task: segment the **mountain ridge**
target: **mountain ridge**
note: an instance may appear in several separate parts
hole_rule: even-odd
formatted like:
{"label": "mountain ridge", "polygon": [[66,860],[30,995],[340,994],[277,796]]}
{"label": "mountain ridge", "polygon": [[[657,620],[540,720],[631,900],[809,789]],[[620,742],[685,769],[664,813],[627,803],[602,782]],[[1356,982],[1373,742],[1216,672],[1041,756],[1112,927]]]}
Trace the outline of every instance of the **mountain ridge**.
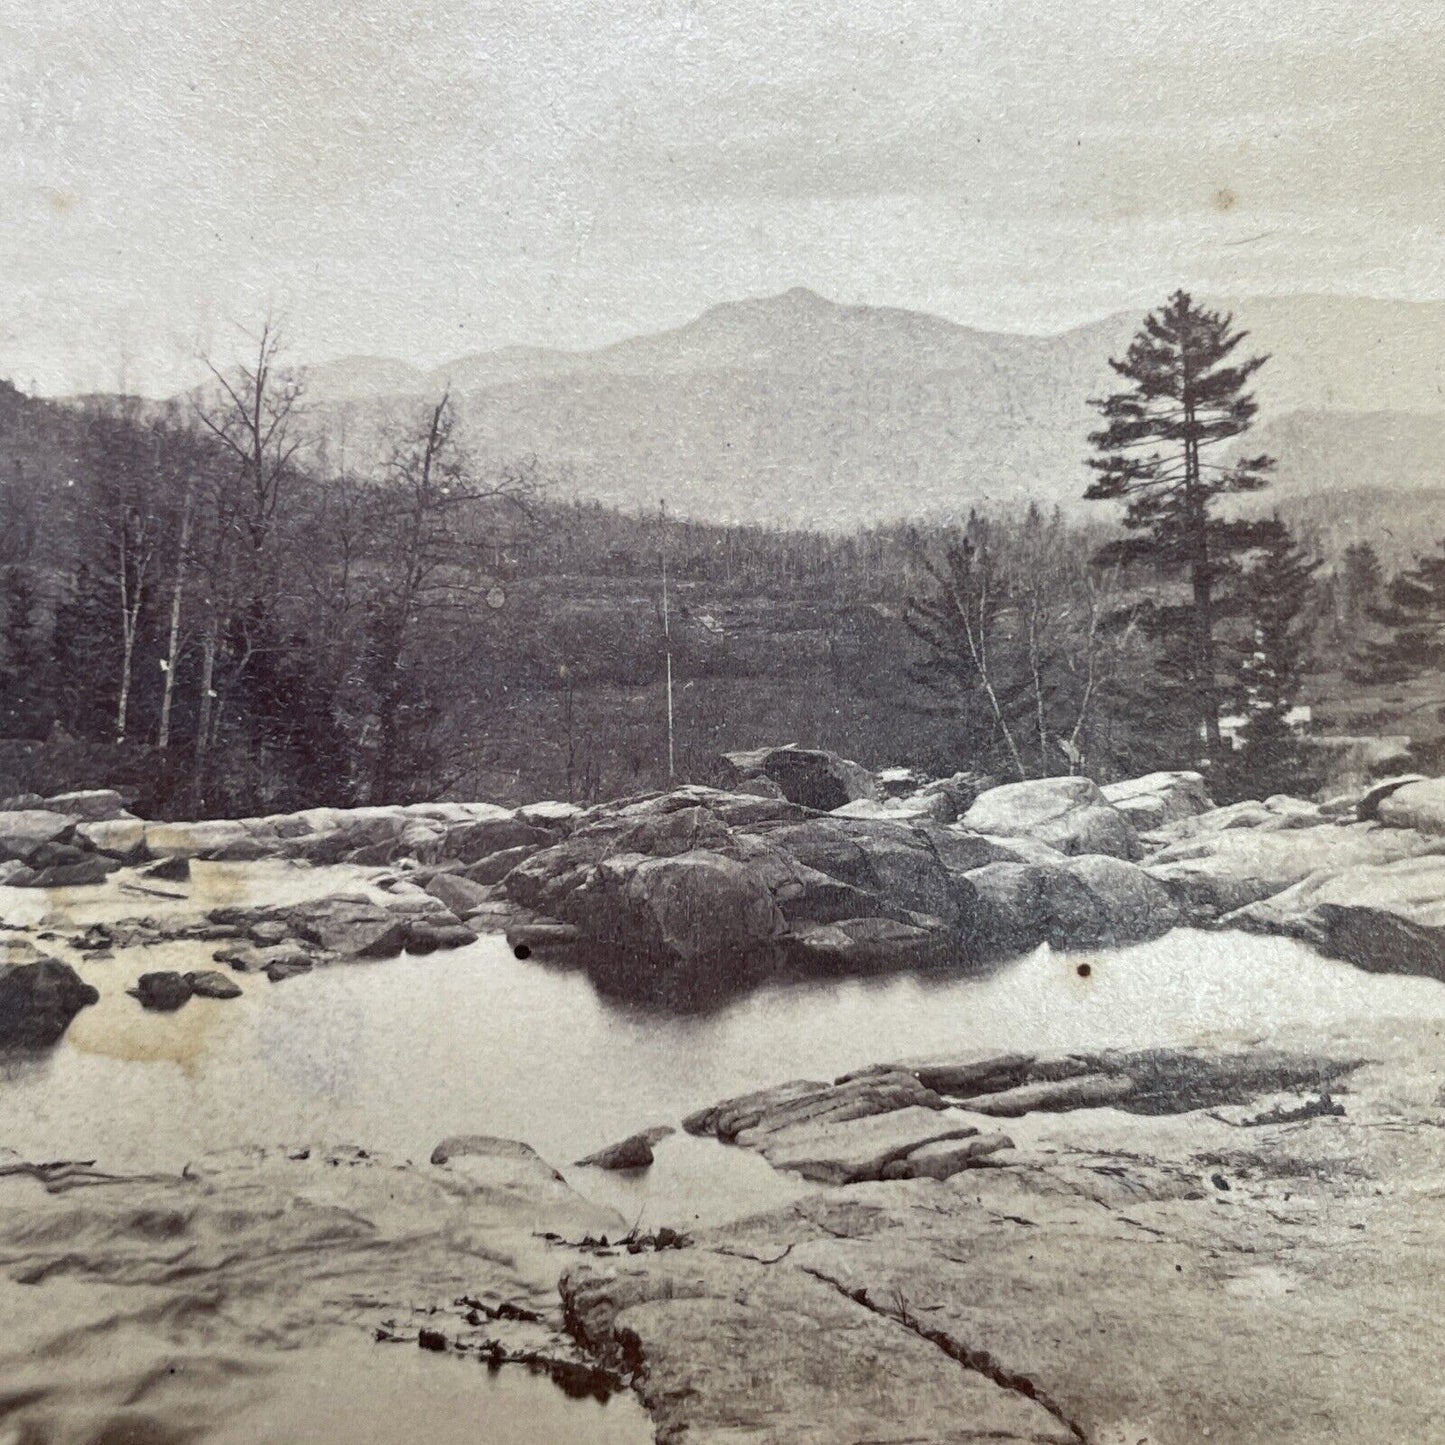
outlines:
{"label": "mountain ridge", "polygon": [[[478,353],[426,371],[384,358],[353,357],[307,374],[310,403],[319,428],[341,424],[355,465],[382,453],[400,418],[447,387],[454,398],[461,436],[482,459],[532,456],[569,491],[619,505],[655,505],[658,497],[703,519],[837,527],[1037,500],[1071,506],[1082,501],[1089,433],[1098,422],[1089,401],[1119,384],[1107,362],[1124,351],[1140,317],[1124,311],[1049,335],[985,331],[909,308],[835,303],[801,286],[775,296],[722,302],[674,328],[578,352],[519,346]],[[1261,442],[1280,445],[1282,489],[1445,482],[1434,456],[1445,455],[1445,304],[1307,295],[1220,302],[1251,335],[1245,347],[1272,355],[1258,379]]]}

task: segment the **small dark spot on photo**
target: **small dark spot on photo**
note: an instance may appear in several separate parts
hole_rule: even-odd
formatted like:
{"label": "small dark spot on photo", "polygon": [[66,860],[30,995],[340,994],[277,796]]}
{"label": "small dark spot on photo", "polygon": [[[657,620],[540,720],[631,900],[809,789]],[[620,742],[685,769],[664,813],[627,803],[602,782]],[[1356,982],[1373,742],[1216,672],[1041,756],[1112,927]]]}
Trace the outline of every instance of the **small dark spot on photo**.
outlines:
{"label": "small dark spot on photo", "polygon": [[514,956],[519,960],[526,960],[530,957],[531,951],[530,947],[524,943],[519,943],[513,948]]}
{"label": "small dark spot on photo", "polygon": [[1080,963],[1076,968],[1077,975],[1081,978],[1087,978],[1091,976],[1092,970],[1091,965],[1087,963]]}

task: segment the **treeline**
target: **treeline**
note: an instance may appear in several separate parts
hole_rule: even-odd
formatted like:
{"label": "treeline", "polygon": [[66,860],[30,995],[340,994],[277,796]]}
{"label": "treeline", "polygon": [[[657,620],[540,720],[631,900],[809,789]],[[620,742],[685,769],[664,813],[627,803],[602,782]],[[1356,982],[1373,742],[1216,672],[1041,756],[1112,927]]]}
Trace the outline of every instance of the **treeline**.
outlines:
{"label": "treeline", "polygon": [[1014,516],[967,514],[954,525],[880,527],[845,535],[710,524],[555,499],[537,461],[467,455],[443,395],[395,425],[381,466],[362,475],[328,466],[274,332],[262,330],[248,364],[214,374],[196,397],[165,407],[115,400],[60,407],[0,387],[0,739],[24,740],[24,785],[132,781],[150,811],[202,815],[533,790],[586,798],[664,782],[662,570],[667,567],[682,773],[704,778],[718,748],[785,740],[832,745],[874,764],[983,768],[1005,778],[1080,771],[1103,779],[1170,766],[1206,766],[1220,795],[1306,790],[1316,780],[1293,714],[1310,673],[1348,665],[1352,677],[1399,682],[1440,668],[1445,564],[1425,560],[1391,576],[1366,541],[1333,558],[1278,516],[1230,509],[1229,500],[1267,485],[1271,460],[1239,451],[1254,416],[1249,384],[1263,362],[1236,360],[1239,332],[1179,295],[1150,318],[1117,370],[1126,385],[1101,401],[1091,497],[1123,505],[1089,525],[1034,507]]}
{"label": "treeline", "polygon": [[323,474],[303,464],[302,388],[283,364],[275,333],[266,329],[249,364],[216,375],[197,404],[160,408],[114,401],[67,412],[6,392],[2,404],[11,456],[0,507],[5,519],[0,728],[6,735],[143,748],[153,806],[203,814],[433,794],[449,782],[436,737],[445,720],[487,686],[487,630],[472,625],[488,611],[489,576],[508,530],[525,524],[540,481],[526,464],[479,473],[453,443],[450,407],[443,397],[397,433],[380,475]]}

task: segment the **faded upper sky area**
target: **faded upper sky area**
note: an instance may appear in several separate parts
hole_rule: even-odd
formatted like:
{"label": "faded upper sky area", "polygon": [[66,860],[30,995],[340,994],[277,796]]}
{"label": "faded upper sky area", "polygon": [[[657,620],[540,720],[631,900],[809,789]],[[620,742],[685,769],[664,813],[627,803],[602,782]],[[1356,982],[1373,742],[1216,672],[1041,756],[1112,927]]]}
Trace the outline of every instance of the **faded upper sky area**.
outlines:
{"label": "faded upper sky area", "polygon": [[199,351],[227,352],[237,323],[280,309],[299,359],[374,352],[425,364],[515,341],[581,348],[678,323],[718,301],[805,284],[835,299],[913,306],[981,327],[1046,331],[1155,299],[1178,282],[1218,294],[1315,290],[1422,298],[1445,297],[1445,8],[1435,0],[1288,0],[1191,3],[1186,0],[892,0],[864,6],[680,0],[427,0],[47,0],[0,16],[0,373],[47,391],[117,387],[163,392],[191,380]]}

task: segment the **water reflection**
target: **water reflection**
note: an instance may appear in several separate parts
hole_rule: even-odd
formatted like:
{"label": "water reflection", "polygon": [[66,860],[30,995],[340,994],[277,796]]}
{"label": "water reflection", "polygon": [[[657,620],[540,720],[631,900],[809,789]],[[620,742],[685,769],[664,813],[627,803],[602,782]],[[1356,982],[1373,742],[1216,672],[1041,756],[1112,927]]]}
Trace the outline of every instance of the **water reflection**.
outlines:
{"label": "water reflection", "polygon": [[[344,1140],[419,1160],[448,1134],[485,1133],[525,1139],[559,1167],[639,1129],[678,1122],[683,1114],[719,1098],[790,1078],[826,1079],[866,1063],[969,1050],[1035,1050],[1166,1044],[1225,1031],[1264,1035],[1302,1023],[1321,1028],[1362,1016],[1445,1016],[1445,987],[1431,980],[1366,974],[1286,940],[1181,930],[1155,942],[1121,950],[1057,956],[1045,948],[981,978],[896,977],[770,986],[708,1014],[670,1015],[600,997],[583,973],[515,959],[499,936],[451,953],[331,967],[278,985],[247,975],[244,997],[230,1002],[194,999],[175,1015],[146,1014],[123,991],[142,969],[205,967],[207,945],[169,944],[79,966],[103,993],[49,1057],[7,1062],[0,1143],[35,1158],[97,1157],[117,1169],[175,1168],[211,1148],[275,1140]],[[678,1135],[659,1144],[654,1168],[636,1177],[567,1168],[574,1185],[646,1226],[690,1227],[795,1197],[801,1188],[750,1154]]]}
{"label": "water reflection", "polygon": [[600,1400],[593,1390],[561,1390],[547,1375],[510,1367],[492,1371],[474,1359],[432,1355],[407,1345],[373,1345],[346,1339],[324,1348],[301,1352],[275,1373],[264,1404],[238,1412],[222,1430],[206,1435],[209,1445],[388,1445],[404,1439],[424,1439],[428,1445],[524,1445],[648,1445],[654,1437],[649,1420],[635,1398],[625,1393]]}

